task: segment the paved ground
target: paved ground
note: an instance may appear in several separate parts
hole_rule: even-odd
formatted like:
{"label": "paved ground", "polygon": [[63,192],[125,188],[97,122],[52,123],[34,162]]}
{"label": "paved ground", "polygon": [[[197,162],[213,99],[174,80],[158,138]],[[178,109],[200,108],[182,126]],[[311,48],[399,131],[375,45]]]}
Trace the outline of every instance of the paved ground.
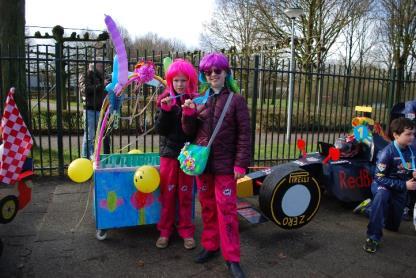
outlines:
{"label": "paved ground", "polygon": [[[227,277],[228,274],[221,257],[203,265],[196,264],[191,261],[199,249],[187,251],[182,247],[182,243],[176,235],[167,250],[159,250],[153,247],[158,234],[154,225],[120,229],[109,231],[108,240],[100,241],[95,239],[94,219],[89,206],[81,225],[77,226],[85,208],[89,190],[89,184],[78,185],[68,181],[59,179],[44,178],[35,180],[33,201],[30,206],[20,213],[12,223],[0,226],[0,236],[5,244],[3,255],[0,259],[0,277]],[[384,243],[378,254],[371,255],[364,252],[361,247],[365,237],[366,218],[352,214],[350,210],[331,198],[324,198],[319,212],[311,223],[298,230],[290,231],[282,230],[270,222],[258,225],[250,225],[241,218],[240,223],[242,250],[242,265],[248,277],[415,277],[416,233],[411,222],[404,222],[398,233],[385,232]],[[197,207],[197,239],[200,235],[201,223]]]}

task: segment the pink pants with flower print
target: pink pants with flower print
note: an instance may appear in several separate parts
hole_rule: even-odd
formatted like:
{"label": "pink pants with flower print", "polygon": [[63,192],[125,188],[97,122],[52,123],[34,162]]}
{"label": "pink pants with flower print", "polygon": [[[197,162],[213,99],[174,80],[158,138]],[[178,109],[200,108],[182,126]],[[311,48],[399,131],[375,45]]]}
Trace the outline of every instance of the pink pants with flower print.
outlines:
{"label": "pink pants with flower print", "polygon": [[178,215],[177,231],[182,238],[193,238],[195,228],[192,217],[193,187],[193,177],[186,174],[179,168],[179,163],[177,159],[172,158],[160,157],[160,179],[161,201],[162,208],[160,220],[157,227],[160,232],[160,236],[169,238],[173,231],[177,213]]}
{"label": "pink pants with flower print", "polygon": [[202,209],[202,219],[203,223],[202,240],[202,246],[207,250],[212,251],[217,250],[220,246],[223,257],[226,261],[235,262],[240,262],[240,243],[238,222],[237,209],[236,182],[233,175],[220,175],[204,174],[196,178],[199,197]]}

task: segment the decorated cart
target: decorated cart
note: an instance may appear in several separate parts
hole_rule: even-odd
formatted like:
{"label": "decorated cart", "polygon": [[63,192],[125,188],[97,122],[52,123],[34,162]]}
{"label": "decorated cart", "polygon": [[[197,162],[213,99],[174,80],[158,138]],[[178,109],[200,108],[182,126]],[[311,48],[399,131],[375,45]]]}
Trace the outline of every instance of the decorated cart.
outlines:
{"label": "decorated cart", "polygon": [[[115,23],[110,16],[105,16],[105,22],[117,54],[114,58],[113,63],[112,81],[106,87],[107,95],[103,102],[97,126],[92,162],[86,158],[79,158],[70,163],[68,170],[68,176],[75,182],[86,182],[93,174],[93,213],[95,217],[97,239],[102,240],[106,238],[108,230],[118,228],[154,224],[159,221],[161,208],[159,184],[160,180],[158,171],[159,157],[158,153],[142,153],[137,150],[127,153],[123,152],[129,145],[125,146],[116,152],[109,154],[101,154],[101,150],[103,138],[119,127],[121,121],[138,122],[134,120],[145,113],[149,105],[154,102],[159,93],[165,86],[165,81],[156,74],[155,65],[150,61],[139,61],[135,66],[133,72],[129,72],[126,51],[119,32]],[[154,89],[150,96],[144,96],[144,84]],[[139,137],[151,132],[153,128],[147,129],[146,124],[140,128],[142,132]],[[129,109],[122,109],[127,102],[134,104]],[[129,96],[126,92],[130,86],[135,87]],[[128,110],[131,114],[123,115]]]}
{"label": "decorated cart", "polygon": [[[150,224],[155,224],[159,221],[161,204],[159,200],[160,192],[158,188],[151,192],[147,193],[139,190],[134,181],[136,172],[139,167],[146,165],[150,165],[155,166],[159,164],[159,156],[155,153],[147,153],[145,154],[113,154],[100,156],[100,163],[96,168],[94,172],[94,210],[97,231],[96,236],[100,240],[105,239],[107,235],[106,231],[110,229]],[[142,183],[155,178],[155,176],[149,176],[146,171],[139,174]]]}

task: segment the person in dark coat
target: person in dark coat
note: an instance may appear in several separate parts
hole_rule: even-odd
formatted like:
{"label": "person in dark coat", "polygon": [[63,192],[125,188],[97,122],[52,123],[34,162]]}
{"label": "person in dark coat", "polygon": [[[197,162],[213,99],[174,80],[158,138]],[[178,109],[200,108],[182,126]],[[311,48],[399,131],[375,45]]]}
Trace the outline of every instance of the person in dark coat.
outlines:
{"label": "person in dark coat", "polygon": [[[90,64],[87,72],[79,78],[79,85],[80,93],[83,101],[84,111],[84,132],[81,156],[89,159],[94,152],[94,144],[96,128],[98,124],[99,116],[102,104],[106,94],[104,89],[108,82],[104,78],[104,65],[102,60]],[[110,145],[109,136],[105,136],[103,144],[104,153],[108,154],[110,151]]]}
{"label": "person in dark coat", "polygon": [[239,90],[231,75],[228,59],[222,53],[213,53],[205,56],[200,63],[200,81],[207,86],[207,90],[202,90],[209,95],[205,104],[196,105],[190,100],[183,105],[183,124],[185,133],[189,135],[196,135],[194,143],[200,145],[207,145],[215,128],[228,97],[231,92],[235,93],[231,101],[220,129],[212,145],[205,172],[196,178],[198,190],[198,194],[202,209],[203,230],[202,235],[202,250],[195,259],[196,263],[203,263],[214,257],[220,249],[231,274],[235,277],[245,277],[240,265],[240,242],[238,226],[236,180],[243,177],[250,163],[251,146],[250,137],[250,124],[248,108],[246,101],[241,95],[237,94]]}
{"label": "person in dark coat", "polygon": [[183,132],[181,123],[182,111],[181,106],[185,100],[191,99],[197,95],[197,74],[192,64],[182,59],[177,59],[168,67],[165,77],[167,84],[167,88],[159,97],[157,103],[158,109],[155,124],[156,131],[160,134],[160,175],[161,203],[162,207],[160,220],[157,227],[160,232],[160,236],[155,244],[159,248],[166,248],[175,225],[176,214],[178,214],[177,230],[179,234],[184,240],[184,247],[189,250],[195,248],[194,231],[195,229],[192,217],[193,189],[193,177],[186,174],[180,169],[177,158],[181,150],[185,143],[193,139],[191,136],[188,136]]}

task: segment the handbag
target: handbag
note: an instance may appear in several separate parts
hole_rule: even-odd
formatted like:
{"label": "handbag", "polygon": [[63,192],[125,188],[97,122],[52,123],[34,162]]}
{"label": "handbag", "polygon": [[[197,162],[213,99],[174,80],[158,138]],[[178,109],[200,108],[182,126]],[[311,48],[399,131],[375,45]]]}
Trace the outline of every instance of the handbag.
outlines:
{"label": "handbag", "polygon": [[190,142],[185,143],[184,147],[182,148],[178,158],[182,171],[187,174],[193,176],[197,176],[203,173],[206,167],[207,162],[209,157],[210,148],[221,126],[227,111],[232,99],[233,93],[231,92],[228,97],[216,126],[207,145],[208,146],[204,146],[195,144],[191,144]]}

